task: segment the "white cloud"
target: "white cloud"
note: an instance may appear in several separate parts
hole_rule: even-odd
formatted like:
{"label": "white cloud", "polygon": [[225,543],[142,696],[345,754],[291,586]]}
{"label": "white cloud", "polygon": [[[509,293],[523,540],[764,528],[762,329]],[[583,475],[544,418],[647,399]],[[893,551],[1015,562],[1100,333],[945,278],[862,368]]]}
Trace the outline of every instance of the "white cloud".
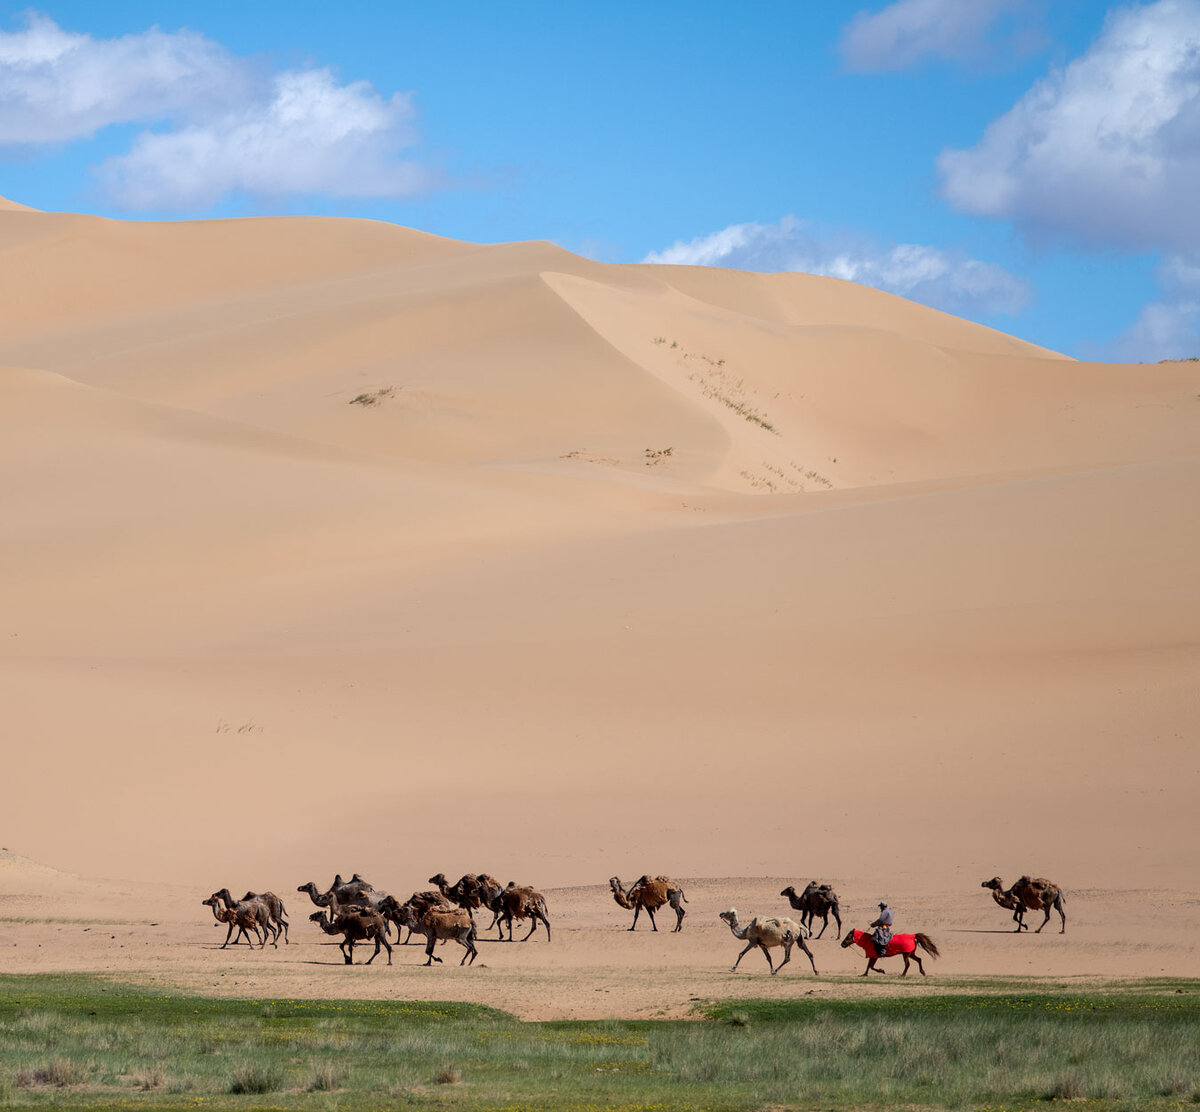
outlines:
{"label": "white cloud", "polygon": [[983,216],[1007,219],[1032,238],[1063,239],[1087,246],[1200,252],[1200,0],[1160,0],[1147,6],[1126,7],[1111,13],[1099,38],[1084,55],[1035,85],[1011,110],[988,126],[981,140],[972,150],[944,151],[939,160],[944,196],[958,209]]}
{"label": "white cloud", "polygon": [[233,191],[273,198],[291,194],[322,194],[339,197],[409,196],[434,184],[434,173],[403,154],[417,142],[412,94],[382,95],[366,82],[340,84],[329,69],[294,70],[269,76],[255,63],[194,32],[149,31],[106,40],[66,31],[49,18],[34,12],[20,31],[0,33],[0,146],[57,143],[90,136],[109,125],[136,123],[157,125],[137,136],[128,152],[108,158],[95,169],[112,202],[127,209],[202,210]]}
{"label": "white cloud", "polygon": [[1170,256],[1159,269],[1159,279],[1163,289],[1163,297],[1144,306],[1134,324],[1111,344],[1106,354],[1108,358],[1131,361],[1188,358],[1200,355],[1200,264],[1178,256]]}
{"label": "white cloud", "polygon": [[417,163],[401,159],[400,151],[414,143],[412,96],[400,93],[384,99],[365,81],[340,86],[328,70],[288,71],[277,76],[270,98],[172,132],[141,134],[128,154],[109,159],[98,170],[107,192],[125,208],[171,209],[204,207],[235,190],[262,196],[316,193],[341,197],[408,196],[432,185],[433,175]]}
{"label": "white cloud", "polygon": [[717,266],[757,271],[790,271],[830,276],[879,288],[947,311],[968,314],[1017,313],[1029,303],[1029,286],[1004,268],[930,246],[906,244],[883,248],[862,237],[816,234],[802,222],[790,216],[771,226],[754,223],[738,224],[688,242],[680,241],[641,260],[646,263]]}
{"label": "white cloud", "polygon": [[[897,70],[916,64],[929,57],[960,61],[981,56],[987,51],[989,37],[1003,17],[1015,15],[1027,7],[1025,0],[898,0],[877,13],[860,11],[844,29],[840,47],[847,69],[862,72]],[[1001,45],[1004,52],[1011,51],[1016,43],[1011,40]]]}
{"label": "white cloud", "polygon": [[48,16],[29,14],[24,30],[0,33],[0,144],[50,144],[88,136],[109,125],[185,115],[214,106],[219,110],[248,95],[258,80],[252,66],[197,32],[165,33],[157,30],[105,40],[65,31]]}

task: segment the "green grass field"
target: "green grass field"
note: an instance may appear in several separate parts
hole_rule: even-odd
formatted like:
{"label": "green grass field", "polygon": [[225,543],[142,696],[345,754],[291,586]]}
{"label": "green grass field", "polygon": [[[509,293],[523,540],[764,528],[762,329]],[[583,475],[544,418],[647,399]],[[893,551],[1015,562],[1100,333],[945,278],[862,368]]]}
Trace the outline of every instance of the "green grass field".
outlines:
{"label": "green grass field", "polygon": [[82,976],[0,977],[0,1106],[22,1108],[380,1109],[824,1109],[1044,1109],[1056,1101],[1086,1102],[1090,1109],[1200,1108],[1200,982],[1147,982],[1118,992],[1067,994],[1003,984],[961,995],[912,995],[874,999],[716,1002],[702,1006],[699,1021],[520,1022],[506,1013],[474,1005],[403,1001],[235,1000],[176,996]]}

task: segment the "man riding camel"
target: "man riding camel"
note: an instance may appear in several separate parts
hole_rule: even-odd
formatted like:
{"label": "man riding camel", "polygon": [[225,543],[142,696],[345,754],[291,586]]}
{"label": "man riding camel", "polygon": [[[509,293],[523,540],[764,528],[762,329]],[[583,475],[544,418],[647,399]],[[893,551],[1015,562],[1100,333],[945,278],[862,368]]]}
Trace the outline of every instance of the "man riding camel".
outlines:
{"label": "man riding camel", "polygon": [[878,918],[868,925],[873,928],[872,941],[876,948],[878,957],[883,957],[892,937],[892,928],[894,920],[893,911],[884,900],[879,902],[880,912]]}

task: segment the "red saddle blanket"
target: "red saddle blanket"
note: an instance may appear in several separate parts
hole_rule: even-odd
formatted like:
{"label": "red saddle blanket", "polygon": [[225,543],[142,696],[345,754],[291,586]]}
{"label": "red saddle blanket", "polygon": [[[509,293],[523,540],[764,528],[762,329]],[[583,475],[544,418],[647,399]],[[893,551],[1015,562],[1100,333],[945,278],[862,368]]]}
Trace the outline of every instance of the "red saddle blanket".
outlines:
{"label": "red saddle blanket", "polygon": [[[883,956],[883,958],[916,952],[916,934],[893,934]],[[868,956],[876,956],[877,952],[870,933],[854,929],[854,943],[862,948]]]}

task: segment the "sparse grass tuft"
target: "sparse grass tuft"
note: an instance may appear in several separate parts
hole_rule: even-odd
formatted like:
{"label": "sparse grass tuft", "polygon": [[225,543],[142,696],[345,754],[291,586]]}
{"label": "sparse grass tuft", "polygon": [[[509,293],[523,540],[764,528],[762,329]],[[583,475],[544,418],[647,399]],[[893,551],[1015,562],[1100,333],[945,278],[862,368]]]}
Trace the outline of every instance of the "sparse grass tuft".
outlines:
{"label": "sparse grass tuft", "polygon": [[275,1067],[258,1062],[249,1062],[236,1069],[228,1089],[230,1094],[262,1094],[277,1091],[282,1085],[282,1072]]}
{"label": "sparse grass tuft", "polygon": [[88,1079],[93,1071],[92,1063],[77,1062],[67,1058],[58,1057],[36,1066],[19,1069],[17,1073],[17,1084],[24,1088],[39,1086],[65,1087],[81,1084]]}
{"label": "sparse grass tuft", "polygon": [[342,1076],[335,1071],[331,1063],[326,1062],[314,1066],[304,1090],[310,1092],[329,1092],[339,1090],[342,1086]]}
{"label": "sparse grass tuft", "polygon": [[453,1085],[462,1083],[462,1074],[451,1066],[444,1066],[437,1074],[433,1080],[440,1085]]}

